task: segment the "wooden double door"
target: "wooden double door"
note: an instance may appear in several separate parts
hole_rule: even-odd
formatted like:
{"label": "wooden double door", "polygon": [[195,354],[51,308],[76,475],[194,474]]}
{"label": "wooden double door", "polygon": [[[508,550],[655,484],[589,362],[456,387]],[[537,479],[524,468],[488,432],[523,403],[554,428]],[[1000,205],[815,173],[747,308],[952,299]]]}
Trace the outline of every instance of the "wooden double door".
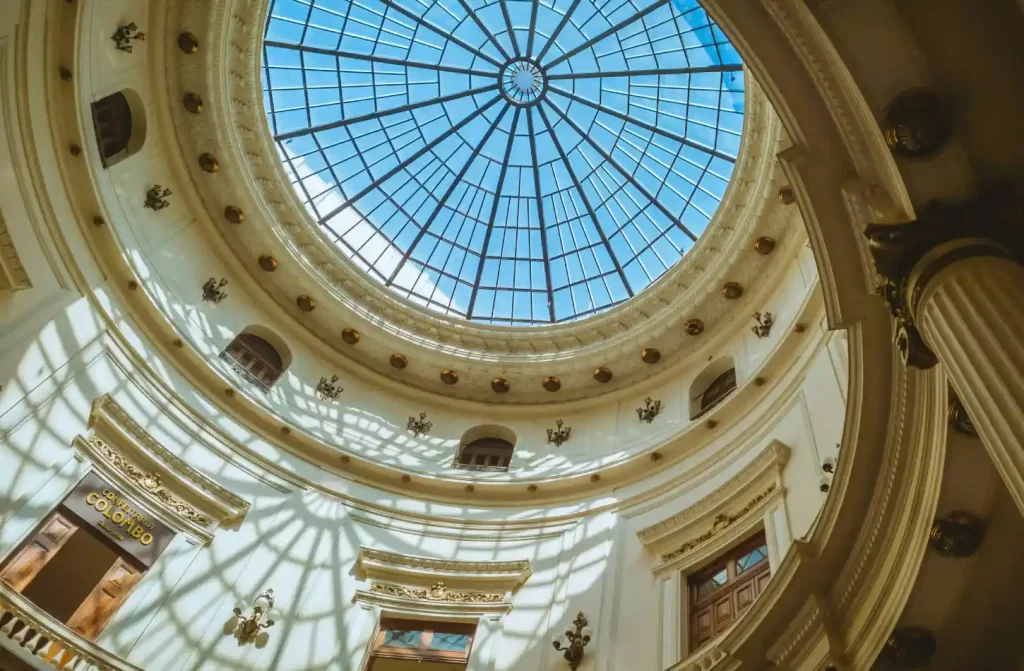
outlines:
{"label": "wooden double door", "polygon": [[0,581],[23,595],[42,610],[89,640],[95,640],[144,575],[145,570],[140,564],[66,509],[60,508],[42,523],[33,535],[0,565]]}
{"label": "wooden double door", "polygon": [[722,633],[737,621],[763,591],[771,576],[769,565],[767,544],[762,532],[725,554],[706,568],[689,578],[688,584],[690,611],[690,650],[694,651],[713,638]]}

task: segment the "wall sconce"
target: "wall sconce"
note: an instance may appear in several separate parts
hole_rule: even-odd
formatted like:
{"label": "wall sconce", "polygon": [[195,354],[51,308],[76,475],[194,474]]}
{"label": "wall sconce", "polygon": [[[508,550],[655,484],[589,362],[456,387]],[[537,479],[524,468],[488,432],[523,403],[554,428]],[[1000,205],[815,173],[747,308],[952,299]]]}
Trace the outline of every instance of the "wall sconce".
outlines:
{"label": "wall sconce", "polygon": [[157,211],[167,208],[170,204],[166,197],[172,195],[172,191],[168,188],[163,187],[156,183],[153,187],[146,191],[144,207],[152,210]]}
{"label": "wall sconce", "polygon": [[128,53],[132,53],[133,49],[131,42],[135,40],[145,41],[145,33],[138,31],[138,26],[133,22],[127,24],[118,26],[116,30],[111,37],[115,44],[117,49]]}
{"label": "wall sconce", "polygon": [[764,338],[768,336],[774,323],[772,312],[767,312],[763,313],[759,312],[755,312],[753,316],[755,321],[755,325],[751,327],[752,332],[759,338]]}
{"label": "wall sconce", "polygon": [[650,424],[660,412],[661,406],[661,400],[654,400],[650,397],[646,397],[644,406],[636,408],[639,420]]}
{"label": "wall sconce", "polygon": [[432,422],[427,421],[427,413],[421,412],[418,420],[416,417],[410,416],[407,423],[407,432],[411,433],[416,438],[427,435],[433,426]]}
{"label": "wall sconce", "polygon": [[575,671],[582,661],[585,646],[590,642],[593,633],[584,614],[580,612],[572,623],[575,627],[575,632],[566,629],[564,635],[569,641],[569,646],[562,646],[561,637],[556,637],[552,642],[554,648],[559,651],[564,651],[564,658],[568,663],[570,670]]}
{"label": "wall sconce", "polygon": [[240,608],[236,607],[233,611],[235,618],[235,622],[232,633],[238,642],[239,647],[252,643],[258,648],[264,648],[270,636],[264,630],[274,625],[274,620],[264,618],[274,606],[274,597],[272,589],[267,589],[255,599],[252,611],[248,617],[244,617]]}
{"label": "wall sconce", "polygon": [[316,388],[316,394],[321,401],[328,402],[333,402],[337,400],[339,396],[344,390],[340,385],[336,384],[340,378],[336,375],[332,375],[330,380],[322,376]]}
{"label": "wall sconce", "polygon": [[548,428],[547,431],[548,443],[553,443],[557,448],[569,440],[571,433],[571,427],[564,427],[564,422],[560,419],[556,420],[556,429]]}
{"label": "wall sconce", "polygon": [[221,289],[228,284],[227,278],[221,278],[218,282],[215,278],[211,277],[202,285],[202,301],[207,302],[219,303],[227,298],[227,293]]}

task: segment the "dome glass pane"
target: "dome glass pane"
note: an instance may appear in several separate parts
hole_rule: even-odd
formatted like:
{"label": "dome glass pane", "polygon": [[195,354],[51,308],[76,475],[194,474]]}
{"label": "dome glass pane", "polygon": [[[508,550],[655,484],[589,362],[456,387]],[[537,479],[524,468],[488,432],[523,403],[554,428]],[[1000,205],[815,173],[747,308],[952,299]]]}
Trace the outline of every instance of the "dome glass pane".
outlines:
{"label": "dome glass pane", "polygon": [[576,319],[608,309],[645,289],[682,258],[706,227],[720,203],[734,167],[744,122],[744,75],[738,53],[695,0],[272,0],[266,25],[262,77],[265,110],[283,167],[310,215],[348,258],[390,289],[419,304],[452,316],[505,325],[535,325]]}

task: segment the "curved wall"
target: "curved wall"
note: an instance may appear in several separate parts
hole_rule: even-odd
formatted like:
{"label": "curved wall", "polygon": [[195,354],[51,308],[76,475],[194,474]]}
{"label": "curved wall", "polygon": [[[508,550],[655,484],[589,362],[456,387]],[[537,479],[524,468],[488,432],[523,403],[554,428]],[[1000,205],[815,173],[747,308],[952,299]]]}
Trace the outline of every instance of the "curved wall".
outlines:
{"label": "curved wall", "polygon": [[[747,474],[777,443],[788,447],[772,506],[742,524],[769,526],[773,569],[782,569],[790,541],[818,530],[820,459],[834,453],[843,435],[847,400],[846,333],[828,333],[823,312],[836,298],[819,290],[814,264],[799,235],[783,242],[780,269],[758,289],[758,307],[774,311],[777,322],[769,339],[756,339],[745,317],[721,332],[701,358],[735,357],[739,390],[696,424],[687,418],[687,395],[702,366],[676,368],[649,386],[563,409],[499,409],[428,399],[355,371],[341,403],[326,407],[313,402],[312,386],[329,354],[238,274],[231,277],[229,301],[210,307],[198,297],[206,276],[230,273],[235,263],[197,221],[203,212],[185,184],[172,187],[182,199],[155,215],[142,207],[142,193],[179,157],[158,129],[162,108],[147,98],[150,134],[141,152],[102,173],[89,134],[78,137],[88,101],[124,86],[146,91],[143,49],[125,61],[109,42],[110,26],[139,10],[131,3],[86,4],[69,12],[63,3],[25,3],[0,31],[0,72],[20,93],[4,103],[3,171],[19,189],[0,191],[0,210],[32,286],[3,293],[0,423],[4,430],[0,551],[15,546],[90,466],[71,446],[75,436],[88,435],[95,401],[106,393],[157,442],[252,505],[241,524],[217,530],[209,547],[178,537],[102,636],[100,643],[143,668],[359,668],[377,611],[352,600],[366,582],[353,573],[360,545],[411,555],[475,561],[531,560],[532,575],[511,597],[512,611],[487,623],[473,668],[561,668],[564,664],[547,641],[582,609],[597,632],[583,669],[666,668],[684,656],[679,577],[700,565],[662,560],[685,534],[688,515],[701,522],[726,501],[744,509]],[[295,356],[293,366],[267,403],[241,390],[228,397],[229,374],[209,372],[217,352],[245,325],[270,321],[279,326]],[[519,437],[513,473],[474,480],[476,491],[463,493],[464,475],[443,469],[463,431],[487,418],[509,426]],[[279,622],[264,650],[241,649],[221,630],[228,615],[270,585],[278,596]],[[403,434],[405,416],[429,409],[436,433],[415,443]],[[650,429],[636,422],[633,408],[646,393],[662,398],[666,408]],[[558,417],[574,427],[573,440],[557,450],[543,446],[544,430]],[[77,64],[71,88],[45,69],[67,57]],[[78,27],[79,44],[55,44],[45,26]],[[80,142],[85,156],[72,160],[63,153],[68,137]],[[851,337],[857,347],[878,335],[867,327]],[[345,467],[342,456],[369,463],[366,472]],[[672,519],[677,527],[661,536],[649,529]],[[172,325],[188,340],[179,358]],[[128,289],[129,275],[129,263],[143,286]],[[535,499],[523,494],[527,483],[540,485]],[[104,226],[92,227],[94,210],[104,213]],[[151,41],[169,26],[148,28]],[[917,382],[931,393],[931,378]]]}

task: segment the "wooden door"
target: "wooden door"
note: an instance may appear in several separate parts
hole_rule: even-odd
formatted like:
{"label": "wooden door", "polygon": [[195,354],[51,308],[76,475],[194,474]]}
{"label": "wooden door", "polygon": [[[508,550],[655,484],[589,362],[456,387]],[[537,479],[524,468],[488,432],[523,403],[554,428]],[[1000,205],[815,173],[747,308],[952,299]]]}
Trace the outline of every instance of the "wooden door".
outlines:
{"label": "wooden door", "polygon": [[706,568],[688,578],[690,613],[690,648],[691,652],[723,632],[740,618],[763,591],[771,575],[768,560],[767,546],[763,532],[726,553]]}
{"label": "wooden door", "polygon": [[134,567],[119,557],[97,586],[67,622],[68,627],[76,631],[89,640],[95,640],[111,618],[143,576],[144,572]]}
{"label": "wooden door", "polygon": [[32,538],[11,558],[6,562],[0,573],[0,579],[20,594],[68,540],[74,532],[78,530],[78,525],[59,513],[54,513],[40,528]]}

